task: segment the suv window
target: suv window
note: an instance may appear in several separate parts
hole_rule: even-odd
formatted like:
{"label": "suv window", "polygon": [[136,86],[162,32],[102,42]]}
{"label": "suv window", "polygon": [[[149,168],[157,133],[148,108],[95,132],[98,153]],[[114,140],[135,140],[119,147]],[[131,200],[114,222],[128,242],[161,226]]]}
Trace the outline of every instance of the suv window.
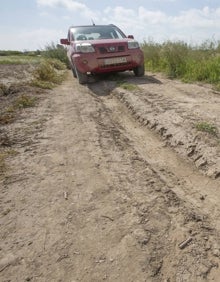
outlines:
{"label": "suv window", "polygon": [[121,39],[126,37],[124,33],[121,30],[114,26],[91,26],[87,27],[72,27],[70,30],[71,34],[70,37],[72,37],[71,40],[90,40],[109,39]]}

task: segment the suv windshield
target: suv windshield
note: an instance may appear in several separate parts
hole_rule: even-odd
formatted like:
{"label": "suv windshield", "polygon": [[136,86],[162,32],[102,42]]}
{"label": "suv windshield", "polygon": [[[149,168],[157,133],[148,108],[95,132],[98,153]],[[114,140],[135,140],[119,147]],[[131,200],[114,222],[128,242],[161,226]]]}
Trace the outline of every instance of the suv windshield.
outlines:
{"label": "suv windshield", "polygon": [[119,29],[115,26],[108,25],[110,26],[87,26],[77,27],[73,27],[69,30],[71,31],[70,38],[71,36],[70,40],[90,40],[109,39],[121,39],[126,37],[124,33]]}

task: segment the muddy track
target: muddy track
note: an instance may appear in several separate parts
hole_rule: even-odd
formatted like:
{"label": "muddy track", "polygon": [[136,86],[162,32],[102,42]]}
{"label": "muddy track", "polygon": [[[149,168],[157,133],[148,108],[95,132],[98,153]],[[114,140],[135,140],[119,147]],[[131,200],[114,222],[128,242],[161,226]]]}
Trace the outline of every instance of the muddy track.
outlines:
{"label": "muddy track", "polygon": [[[10,169],[1,184],[1,222],[0,275],[1,281],[129,281],[170,281],[219,281],[220,236],[219,217],[220,213],[219,194],[220,181],[218,175],[217,159],[202,165],[202,171],[208,171],[213,178],[205,175],[183,154],[184,158],[167,146],[167,140],[158,137],[159,125],[151,126],[150,115],[156,106],[158,115],[167,113],[162,109],[169,102],[163,100],[161,94],[143,95],[143,90],[132,93],[116,88],[115,81],[104,80],[85,86],[79,86],[69,73],[67,81],[44,98],[36,109],[22,113],[28,116],[28,123],[21,119],[11,126],[9,130],[27,138],[29,142],[12,146],[20,153],[10,159]],[[148,87],[155,87],[155,81],[148,78]],[[129,74],[122,78],[133,82]],[[147,123],[144,117],[145,111],[149,113]],[[153,109],[146,108],[149,103]],[[142,102],[142,113],[139,107]]]}
{"label": "muddy track", "polygon": [[140,87],[139,91],[124,91],[120,89],[116,89],[115,94],[130,110],[135,118],[143,125],[158,133],[168,145],[172,147],[177,152],[184,157],[195,163],[196,167],[201,171],[207,175],[216,178],[220,176],[220,148],[219,143],[220,137],[219,133],[215,136],[211,136],[200,132],[196,129],[196,125],[204,121],[215,125],[219,130],[220,126],[219,114],[220,110],[219,104],[220,100],[219,93],[214,91],[208,86],[189,85],[181,83],[177,81],[170,81],[163,78],[156,79],[152,76],[147,76],[149,77],[136,81],[130,77],[127,81],[134,83]]}

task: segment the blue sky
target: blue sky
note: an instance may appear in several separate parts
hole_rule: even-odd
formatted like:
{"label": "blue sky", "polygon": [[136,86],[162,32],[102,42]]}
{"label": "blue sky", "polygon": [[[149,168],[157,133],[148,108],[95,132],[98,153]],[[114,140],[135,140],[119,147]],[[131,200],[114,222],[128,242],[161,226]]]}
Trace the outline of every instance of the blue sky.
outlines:
{"label": "blue sky", "polygon": [[0,21],[0,50],[30,50],[43,49],[45,45],[52,43],[50,42],[58,43],[60,38],[65,38],[69,25],[91,24],[91,18],[97,24],[107,24],[111,23],[115,24],[119,27],[127,34],[133,34],[135,38],[142,42],[145,40],[152,39],[156,42],[162,42],[168,40],[183,40],[188,43],[193,44],[199,44],[209,39],[220,40],[220,0],[187,0],[183,1],[177,0],[108,0],[83,0],[79,1],[69,0],[1,0]]}

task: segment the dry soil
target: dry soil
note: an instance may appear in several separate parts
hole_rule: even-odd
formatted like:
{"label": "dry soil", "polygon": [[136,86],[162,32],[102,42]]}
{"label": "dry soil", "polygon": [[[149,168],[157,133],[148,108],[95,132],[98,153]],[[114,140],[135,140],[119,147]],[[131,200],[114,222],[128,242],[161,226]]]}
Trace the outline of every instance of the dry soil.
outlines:
{"label": "dry soil", "polygon": [[[11,154],[7,161],[7,168],[0,179],[0,281],[9,282],[21,281],[92,282],[106,281],[131,282],[181,282],[220,281],[220,219],[220,145],[218,132],[214,135],[196,130],[196,125],[201,122],[213,123],[220,131],[220,94],[207,85],[185,84],[178,81],[173,81],[158,75],[147,73],[144,78],[136,78],[129,72],[115,76],[103,77],[86,85],[79,85],[69,72],[65,81],[62,85],[50,91],[42,92],[27,85],[28,74],[25,67],[15,67],[6,66],[0,72],[2,81],[9,84],[13,83],[13,77],[22,84],[20,92],[32,92],[39,97],[37,106],[20,111],[18,118],[13,123],[0,126],[0,143],[2,150],[13,150],[17,154]],[[118,86],[122,80],[138,86],[134,91],[128,91]],[[16,93],[1,97],[2,107]]]}

